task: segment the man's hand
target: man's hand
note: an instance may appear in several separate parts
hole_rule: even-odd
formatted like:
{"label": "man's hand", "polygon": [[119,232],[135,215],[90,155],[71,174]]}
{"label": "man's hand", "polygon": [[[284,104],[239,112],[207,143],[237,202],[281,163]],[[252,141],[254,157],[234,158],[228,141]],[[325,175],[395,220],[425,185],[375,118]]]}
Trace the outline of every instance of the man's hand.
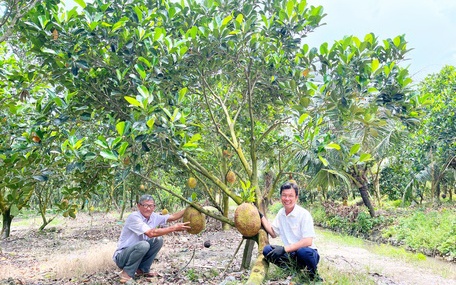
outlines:
{"label": "man's hand", "polygon": [[191,229],[190,225],[189,227],[190,222],[187,222],[183,223],[177,223],[175,226],[175,231],[185,231],[183,230]]}
{"label": "man's hand", "polygon": [[282,246],[274,246],[273,250],[268,253],[266,257],[269,259],[274,260],[276,260],[285,255],[286,252],[284,247]]}

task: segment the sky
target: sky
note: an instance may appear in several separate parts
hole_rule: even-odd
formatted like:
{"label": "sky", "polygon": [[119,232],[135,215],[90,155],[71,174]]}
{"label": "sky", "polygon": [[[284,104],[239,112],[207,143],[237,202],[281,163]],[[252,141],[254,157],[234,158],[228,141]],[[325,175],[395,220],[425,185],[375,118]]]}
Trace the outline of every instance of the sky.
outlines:
{"label": "sky", "polygon": [[354,35],[361,39],[367,34],[372,32],[381,40],[404,34],[408,49],[412,49],[408,54],[408,60],[402,63],[402,67],[409,66],[409,71],[415,83],[423,79],[429,74],[438,72],[446,65],[456,66],[456,0],[308,0],[308,5],[322,5],[326,14],[322,22],[327,24],[316,29],[305,41],[312,47],[317,47],[324,42],[331,44],[347,35]]}

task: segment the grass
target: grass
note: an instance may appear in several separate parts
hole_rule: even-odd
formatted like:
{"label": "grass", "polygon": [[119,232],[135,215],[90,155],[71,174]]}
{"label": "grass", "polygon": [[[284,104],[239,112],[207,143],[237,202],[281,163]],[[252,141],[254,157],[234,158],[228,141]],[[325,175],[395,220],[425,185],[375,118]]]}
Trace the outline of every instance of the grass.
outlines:
{"label": "grass", "polygon": [[[331,266],[321,259],[319,266],[319,272],[320,276],[324,279],[324,284],[352,285],[372,285],[376,284],[368,275],[360,273],[354,272],[347,272],[339,270],[333,266]],[[317,282],[309,281],[308,277],[301,272],[286,270],[280,268],[272,264],[269,269],[268,274],[266,278],[269,282],[268,284],[272,284],[280,280],[288,280],[291,282],[288,284],[320,284]]]}
{"label": "grass", "polygon": [[51,266],[52,270],[50,274],[53,277],[58,279],[65,278],[77,279],[81,278],[89,272],[101,272],[107,270],[107,269],[118,270],[112,260],[112,256],[115,249],[115,243],[106,243],[108,244],[98,245],[96,249],[92,248],[89,252],[85,249],[79,252],[65,253],[52,257],[54,258],[43,265],[46,266]]}
{"label": "grass", "polygon": [[[117,271],[118,270],[112,260],[112,255],[117,245],[113,242],[100,245],[93,246],[89,249],[91,250],[83,249],[75,251],[62,252],[58,254],[52,254],[52,259],[43,260],[38,267],[40,267],[39,271],[43,273],[42,276],[48,279],[59,279],[63,278],[75,280],[81,279],[89,273],[103,272],[107,270]],[[0,268],[0,276],[7,278],[12,273],[16,271],[15,266],[7,265],[2,265]]]}

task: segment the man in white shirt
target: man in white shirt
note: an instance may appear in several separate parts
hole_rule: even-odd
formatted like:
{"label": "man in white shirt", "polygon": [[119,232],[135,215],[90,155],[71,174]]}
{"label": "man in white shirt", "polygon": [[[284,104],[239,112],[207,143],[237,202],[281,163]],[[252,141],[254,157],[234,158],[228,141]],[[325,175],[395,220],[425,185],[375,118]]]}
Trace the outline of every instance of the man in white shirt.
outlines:
{"label": "man in white shirt", "polygon": [[150,195],[142,195],[137,203],[138,211],[133,212],[127,217],[118,241],[117,248],[113,256],[113,259],[117,266],[122,269],[120,276],[120,283],[126,283],[136,276],[152,277],[156,274],[150,273],[150,268],[156,256],[163,244],[163,239],[161,236],[177,231],[183,231],[189,229],[189,222],[183,223],[178,223],[168,227],[159,227],[169,222],[175,221],[183,217],[184,209],[178,212],[170,215],[162,215],[154,213],[155,205],[154,198]]}
{"label": "man in white shirt", "polygon": [[320,257],[312,239],[316,237],[313,223],[313,219],[311,215],[308,211],[297,204],[299,191],[298,186],[294,183],[286,183],[281,186],[280,191],[282,206],[272,224],[260,213],[261,222],[264,228],[270,235],[273,238],[280,236],[284,246],[274,245],[266,245],[262,251],[267,261],[275,264],[283,268],[288,268],[306,269],[311,280],[321,281],[317,273],[317,267]]}

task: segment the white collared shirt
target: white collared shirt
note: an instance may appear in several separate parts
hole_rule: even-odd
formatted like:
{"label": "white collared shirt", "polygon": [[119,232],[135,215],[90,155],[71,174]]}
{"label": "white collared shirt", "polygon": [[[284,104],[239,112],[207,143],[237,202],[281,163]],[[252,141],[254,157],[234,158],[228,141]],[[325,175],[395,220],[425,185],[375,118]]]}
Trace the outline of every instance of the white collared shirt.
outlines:
{"label": "white collared shirt", "polygon": [[[302,239],[310,237],[315,238],[316,236],[314,228],[313,219],[311,215],[307,210],[296,204],[292,212],[286,215],[284,208],[280,209],[277,215],[272,224],[272,228],[277,235],[281,237],[281,239],[285,246],[296,243]],[[315,249],[313,241],[310,247]]]}

